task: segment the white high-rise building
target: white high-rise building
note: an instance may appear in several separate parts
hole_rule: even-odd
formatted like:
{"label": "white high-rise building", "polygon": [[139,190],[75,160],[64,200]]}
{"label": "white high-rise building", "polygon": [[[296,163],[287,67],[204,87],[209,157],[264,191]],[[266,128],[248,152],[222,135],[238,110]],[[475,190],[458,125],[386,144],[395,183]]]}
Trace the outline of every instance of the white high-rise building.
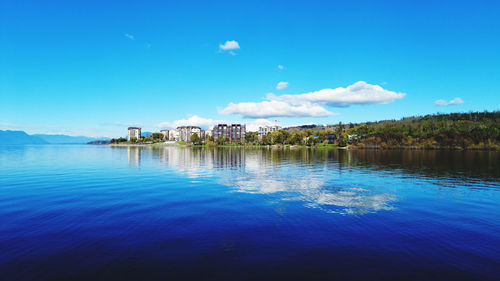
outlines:
{"label": "white high-rise building", "polygon": [[141,128],[135,127],[128,127],[128,134],[127,138],[129,142],[133,137],[137,140],[139,140],[141,136]]}

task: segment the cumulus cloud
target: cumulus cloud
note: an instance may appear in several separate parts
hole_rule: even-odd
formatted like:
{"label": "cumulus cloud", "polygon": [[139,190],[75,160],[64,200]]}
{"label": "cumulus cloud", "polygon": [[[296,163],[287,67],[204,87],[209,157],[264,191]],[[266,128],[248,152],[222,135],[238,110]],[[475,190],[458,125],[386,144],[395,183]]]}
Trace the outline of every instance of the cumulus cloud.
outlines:
{"label": "cumulus cloud", "polygon": [[457,97],[449,101],[449,102],[445,100],[441,99],[435,101],[435,105],[439,106],[443,106],[456,105],[462,104],[465,102],[462,99]]}
{"label": "cumulus cloud", "polygon": [[274,123],[267,119],[263,118],[259,118],[249,122],[244,122],[246,126],[246,130],[250,132],[254,132],[258,131],[259,127],[274,125]]}
{"label": "cumulus cloud", "polygon": [[282,101],[272,100],[271,101],[238,103],[238,104],[231,103],[225,108],[219,111],[222,114],[238,114],[244,117],[254,118],[277,117],[321,117],[335,114],[318,105],[316,105],[306,102],[301,104],[295,105]]}
{"label": "cumulus cloud", "polygon": [[125,32],[124,36],[131,40],[134,40],[135,39],[133,35],[126,33]]}
{"label": "cumulus cloud", "polygon": [[406,95],[405,94],[387,90],[377,85],[368,84],[362,80],[344,88],[340,87],[334,89],[329,88],[307,93],[295,95],[288,95],[276,96],[271,94],[267,95],[267,99],[287,102],[293,104],[300,104],[306,102],[325,105],[333,107],[346,107],[358,104],[386,104],[402,98]]}
{"label": "cumulus cloud", "polygon": [[229,41],[227,41],[223,44],[219,44],[219,49],[222,51],[228,51],[232,54],[234,54],[234,50],[240,49],[239,43],[237,41],[233,40]]}
{"label": "cumulus cloud", "polygon": [[282,81],[278,83],[276,87],[277,90],[282,90],[286,88],[287,88],[289,83],[288,82],[284,82]]}
{"label": "cumulus cloud", "polygon": [[162,122],[156,125],[156,128],[160,129],[171,128],[176,128],[180,126],[198,126],[204,129],[210,129],[214,126],[218,124],[227,124],[238,123],[246,125],[246,130],[252,132],[258,131],[258,128],[264,126],[271,125],[275,124],[273,122],[267,119],[263,118],[257,119],[253,119],[249,121],[238,121],[218,120],[209,118],[205,118],[195,115],[193,115],[186,119],[182,119],[173,121],[172,122],[168,121]]}
{"label": "cumulus cloud", "polygon": [[285,68],[283,67],[285,66],[281,65],[276,66],[278,67],[278,69],[282,70]]}
{"label": "cumulus cloud", "polygon": [[[387,90],[377,85],[373,85],[360,81],[344,88],[340,87],[333,89],[330,88],[303,94],[277,96],[271,93],[267,95],[266,101],[260,102],[255,102],[231,103],[225,108],[219,111],[221,114],[239,114],[244,117],[256,118],[275,117],[321,117],[335,114],[324,108],[324,106],[335,107],[347,107],[352,105],[375,104],[386,104],[402,98],[407,94]],[[276,88],[279,90],[283,89],[289,84],[286,82],[279,82]]]}

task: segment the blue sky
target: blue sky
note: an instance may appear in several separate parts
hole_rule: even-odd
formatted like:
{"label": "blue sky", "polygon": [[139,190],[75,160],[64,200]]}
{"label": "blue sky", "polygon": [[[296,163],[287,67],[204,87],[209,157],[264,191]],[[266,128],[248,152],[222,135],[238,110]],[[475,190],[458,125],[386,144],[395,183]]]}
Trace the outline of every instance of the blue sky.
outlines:
{"label": "blue sky", "polygon": [[17,1],[3,0],[0,4],[0,129],[18,129],[33,133],[64,133],[72,135],[103,136],[124,136],[127,125],[140,125],[148,132],[185,123],[206,126],[218,121],[241,121],[253,126],[277,121],[282,125],[314,123],[327,124],[393,119],[430,113],[499,110],[500,94],[497,84],[500,80],[500,4],[496,1],[358,1],[82,1]]}

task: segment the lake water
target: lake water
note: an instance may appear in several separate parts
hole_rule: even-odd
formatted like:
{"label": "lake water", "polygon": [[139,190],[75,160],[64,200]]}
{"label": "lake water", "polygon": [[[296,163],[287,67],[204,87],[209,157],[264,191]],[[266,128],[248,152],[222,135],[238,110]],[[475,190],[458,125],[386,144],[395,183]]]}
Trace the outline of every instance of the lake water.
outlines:
{"label": "lake water", "polygon": [[500,274],[500,152],[396,151],[370,151],[235,149],[152,148],[63,145],[36,145],[32,146],[0,146],[0,280],[316,280],[498,280]]}

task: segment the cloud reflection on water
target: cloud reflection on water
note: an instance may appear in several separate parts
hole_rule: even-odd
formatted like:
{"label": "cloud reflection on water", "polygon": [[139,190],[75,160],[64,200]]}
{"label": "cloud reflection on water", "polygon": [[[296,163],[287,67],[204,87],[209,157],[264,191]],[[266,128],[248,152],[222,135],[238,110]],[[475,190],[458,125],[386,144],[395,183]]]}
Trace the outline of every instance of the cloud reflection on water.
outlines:
{"label": "cloud reflection on water", "polygon": [[300,152],[300,155],[283,153],[276,154],[269,150],[221,149],[196,149],[173,147],[163,147],[152,151],[154,156],[171,169],[192,179],[207,177],[215,177],[219,183],[229,187],[235,192],[267,195],[271,201],[277,199],[284,201],[303,201],[307,207],[316,208],[332,213],[360,215],[385,210],[394,210],[393,204],[397,201],[395,195],[379,191],[377,187],[366,185],[362,187],[352,186],[344,181],[340,182],[331,176],[336,173],[343,173],[339,168],[339,163],[328,158],[320,159],[310,155],[308,151]]}

